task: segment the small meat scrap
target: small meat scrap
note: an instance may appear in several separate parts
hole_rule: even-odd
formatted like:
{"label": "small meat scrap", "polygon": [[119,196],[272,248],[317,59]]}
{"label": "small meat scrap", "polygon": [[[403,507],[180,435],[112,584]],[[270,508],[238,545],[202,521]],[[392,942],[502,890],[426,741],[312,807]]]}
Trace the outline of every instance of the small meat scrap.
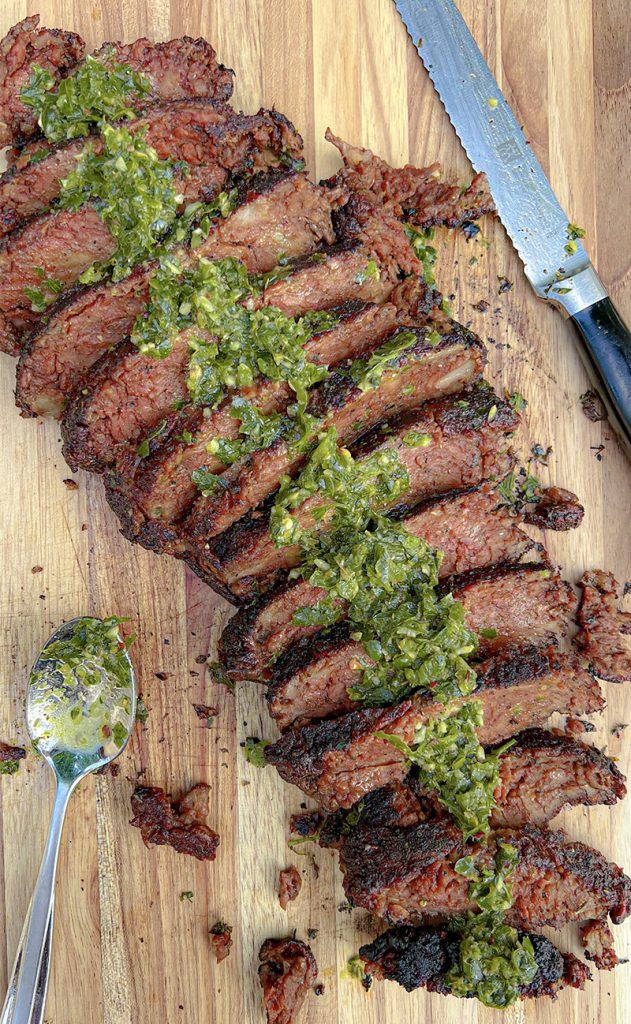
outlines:
{"label": "small meat scrap", "polygon": [[211,943],[217,962],[221,962],[229,956],[233,941],[231,937],[232,927],[221,920],[216,922],[210,930]]}
{"label": "small meat scrap", "polygon": [[308,812],[290,815],[290,832],[301,837],[312,837],[316,836],[322,823],[322,818],[321,813],[317,812]]}
{"label": "small meat scrap", "polygon": [[316,961],[309,946],[301,941],[290,938],[282,939],[266,939],[259,952],[260,965],[258,970],[260,983],[263,989],[263,999],[267,1016],[267,1024],[292,1024],[303,1005],[307,993],[316,980],[318,974]]}
{"label": "small meat scrap", "polygon": [[582,595],[578,611],[579,631],[576,638],[576,646],[589,662],[592,669],[599,678],[615,682],[631,681],[631,614],[619,610],[617,606],[618,584],[612,574],[601,570],[593,570],[585,573],[579,583],[582,590]]}
{"label": "small meat scrap", "polygon": [[279,878],[279,904],[284,911],[287,907],[288,903],[296,899],[300,893],[302,882],[300,873],[294,865],[280,871]]}
{"label": "small meat scrap", "polygon": [[576,496],[568,490],[552,486],[544,489],[538,501],[527,509],[525,515],[526,522],[542,529],[548,529],[556,531],[565,531],[577,528],[583,520],[584,508]]}
{"label": "small meat scrap", "polygon": [[8,744],[4,742],[0,742],[0,774],[13,775],[19,770],[19,762],[26,757],[26,750],[22,747]]}
{"label": "small meat scrap", "polygon": [[590,421],[595,422],[602,421],[607,418],[604,405],[600,397],[591,389],[580,395],[579,400],[584,414]]}
{"label": "small meat scrap", "polygon": [[193,708],[198,718],[205,723],[206,728],[210,728],[213,720],[217,715],[218,711],[216,707],[203,704],[194,703]]}
{"label": "small meat scrap", "polygon": [[145,845],[169,845],[178,852],[188,854],[200,860],[214,860],[220,837],[206,824],[209,808],[209,787],[201,782],[187,792],[178,802],[170,802],[161,788],[148,786],[137,786],[131,798],[133,817],[129,823],[139,828]]}
{"label": "small meat scrap", "polygon": [[600,970],[611,970],[618,965],[619,959],[615,951],[612,932],[607,923],[601,920],[591,920],[581,928],[581,941],[585,950],[585,957],[594,963]]}

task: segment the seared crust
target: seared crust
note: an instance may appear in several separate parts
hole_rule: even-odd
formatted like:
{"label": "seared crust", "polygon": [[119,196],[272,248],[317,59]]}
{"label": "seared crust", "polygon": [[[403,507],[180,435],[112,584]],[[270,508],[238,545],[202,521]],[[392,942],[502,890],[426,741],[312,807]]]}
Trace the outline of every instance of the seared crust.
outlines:
{"label": "seared crust", "polygon": [[[377,730],[395,734],[408,743],[412,742],[417,723],[442,713],[443,706],[424,695],[416,695],[387,709],[369,708],[349,712],[336,718],[290,728],[280,739],[264,749],[267,763],[275,765],[282,777],[315,798],[327,810],[349,807],[370,790],[405,777],[406,769],[402,755],[389,744],[375,736]],[[542,725],[554,711],[582,715],[600,710],[604,704],[597,681],[584,669],[576,657],[534,647],[505,651],[480,665],[475,695],[482,703],[484,722],[478,734],[483,745],[500,742],[525,728]]]}
{"label": "seared crust", "polygon": [[550,529],[556,531],[564,531],[577,528],[583,520],[584,510],[576,495],[566,489],[558,487],[548,487],[543,490],[541,498],[537,503],[526,510],[525,521],[542,529]]}
{"label": "seared crust", "polygon": [[[454,323],[435,346],[427,341],[428,327],[406,329],[416,335],[416,343],[401,354],[383,374],[378,387],[364,392],[344,373],[334,373],[315,389],[308,408],[310,413],[322,421],[322,430],[335,425],[342,443],[349,444],[375,423],[415,408],[431,398],[453,393],[481,375],[484,363],[484,350],[479,340],[460,325]],[[200,542],[202,546],[259,504],[276,489],[283,474],[297,472],[306,457],[290,453],[286,442],[281,439],[274,446],[238,462],[223,474],[221,492],[206,499],[199,499],[184,524],[191,543]],[[199,566],[204,571],[203,546],[199,556]]]}
{"label": "seared crust", "polygon": [[[409,992],[422,988],[442,994],[450,994],[445,982],[445,976],[451,967],[458,962],[459,938],[454,933],[438,927],[399,926],[389,929],[373,941],[360,947],[359,954],[367,973],[375,978],[395,981]],[[538,971],[533,981],[521,991],[521,999],[548,996],[552,998],[564,987],[583,988],[586,981],[591,979],[589,968],[570,953],[561,953],[548,938],[528,932],[521,932],[520,937],[528,936],[532,944]]]}
{"label": "seared crust", "polygon": [[[424,822],[410,828],[353,828],[345,835],[340,850],[340,863],[344,876],[344,890],[349,901],[392,923],[415,923],[474,910],[475,906],[469,895],[470,881],[455,870],[456,862],[472,850],[463,841],[459,829],[445,822]],[[508,843],[517,850],[518,860],[510,879],[514,902],[506,918],[517,926],[562,928],[567,922],[589,918],[604,920],[609,916],[616,924],[624,920],[631,908],[631,883],[618,866],[609,862],[598,852],[582,843],[566,841],[565,834],[527,825],[519,829],[501,829],[491,833],[472,848],[476,863],[487,868],[493,864],[499,843]]]}
{"label": "seared crust", "polygon": [[631,681],[631,614],[617,609],[618,584],[613,574],[597,569],[585,573],[579,583],[582,593],[578,614],[579,631],[575,641],[578,649],[588,660],[593,670],[600,678],[615,682]]}
{"label": "seared crust", "polygon": [[177,852],[189,854],[200,860],[214,860],[220,837],[205,824],[208,813],[208,786],[200,783],[187,792],[178,802],[170,802],[159,787],[137,786],[132,794],[131,803],[133,815],[130,824],[139,828],[145,845],[169,845]]}

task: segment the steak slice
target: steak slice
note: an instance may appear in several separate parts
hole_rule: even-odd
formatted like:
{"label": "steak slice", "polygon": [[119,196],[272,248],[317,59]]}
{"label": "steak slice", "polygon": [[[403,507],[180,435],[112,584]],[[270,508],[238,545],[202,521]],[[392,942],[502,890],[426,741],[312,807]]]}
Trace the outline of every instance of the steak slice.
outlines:
{"label": "steak slice", "polygon": [[[409,993],[423,987],[428,991],[448,995],[450,991],[444,979],[451,968],[459,964],[459,936],[453,932],[439,927],[425,926],[418,927],[403,925],[389,929],[371,942],[360,947],[359,956],[368,975],[377,979],[395,981]],[[589,968],[571,953],[561,953],[550,940],[540,935],[521,931],[520,938],[528,937],[532,945],[538,971],[532,982],[521,990],[520,999],[548,996],[552,998],[564,987],[583,989],[585,982],[592,979]]]}
{"label": "steak slice", "polygon": [[266,1012],[267,1024],[292,1024],[300,1010],[308,992],[315,982],[318,973],[316,961],[309,946],[302,942],[290,937],[283,939],[266,939],[259,952],[260,965],[258,970],[259,978],[263,991],[263,1000]]}
{"label": "steak slice", "polygon": [[[253,167],[256,158],[272,146],[278,157],[282,151],[299,157],[301,150],[301,141],[290,124],[273,111],[250,116],[235,113],[227,104],[213,100],[176,100],[150,107],[145,116],[131,122],[123,122],[130,132],[144,131],[146,141],[154,148],[161,159],[184,160],[189,166],[197,168],[212,163],[234,173]],[[86,139],[77,139],[50,148],[44,158],[23,167],[13,165],[0,178],[0,236],[7,234],[22,222],[47,208],[59,195],[60,179],[65,178],[76,167],[76,159],[86,146]],[[93,135],[87,142],[94,153],[102,151],[102,138]]]}
{"label": "steak slice", "polygon": [[[64,452],[69,464],[99,472],[113,461],[124,444],[135,442],[148,433],[179,404],[188,400],[187,377],[189,329],[173,339],[172,352],[164,360],[144,355],[130,343],[102,357],[87,373],[83,387],[70,403],[64,417],[62,431],[65,443]],[[270,271],[289,244],[313,249],[331,231],[330,212],[325,192],[300,175],[280,176],[272,172],[271,181],[256,180],[249,192],[249,199],[228,218],[220,223],[196,253],[217,259],[238,254],[251,273]],[[284,234],[278,233],[275,253],[268,232],[269,219],[275,206],[284,220],[296,225],[290,243]],[[257,248],[256,239],[260,230],[261,248]]]}
{"label": "steak slice", "polygon": [[582,593],[578,613],[579,630],[575,642],[582,655],[588,659],[593,670],[600,678],[615,682],[631,681],[631,614],[617,609],[618,584],[613,574],[598,570],[585,572],[579,583]]}
{"label": "steak slice", "polygon": [[[215,437],[237,437],[239,421],[230,414],[232,399],[227,399],[216,411],[189,406],[174,420],[166,440],[163,434],[146,459],[134,461],[130,468],[120,463],[107,480],[106,497],[122,521],[122,532],[129,539],[155,550],[163,550],[178,534],[170,524],[186,512],[200,492],[190,477],[194,470],[203,467],[215,472],[222,472],[224,465],[208,454],[207,445]],[[338,315],[340,321],[331,328],[313,335],[306,344],[305,351],[310,361],[319,365],[332,366],[358,355],[367,347],[378,344],[396,325],[397,308],[388,303],[381,306],[353,302],[332,311]],[[240,391],[241,397],[249,399],[260,411],[285,411],[294,394],[286,383],[260,380],[253,387]]]}
{"label": "steak slice", "polygon": [[[128,45],[118,42],[106,43],[93,55],[105,63],[112,59],[142,73],[148,78],[151,90],[139,103],[140,108],[158,100],[166,101],[189,98],[197,99],[212,98],[227,101],[232,94],[234,73],[217,62],[215,51],[205,39],[182,38],[155,44],[143,37]],[[40,134],[36,112],[21,101],[21,92],[29,81],[33,65],[37,64],[50,72],[57,81],[75,70],[84,57],[85,45],[82,39],[73,33],[39,28],[39,15],[21,21],[11,29],[0,44],[0,145],[20,145],[28,138]]]}
{"label": "steak slice", "polygon": [[21,92],[28,84],[32,66],[36,63],[58,80],[62,78],[83,59],[85,52],[85,43],[78,34],[53,29],[39,28],[40,16],[36,14],[22,20],[11,28],[0,43],[0,148],[12,143],[18,144],[26,137],[39,131],[35,113],[32,108],[24,105],[21,99]]}
{"label": "steak slice", "polygon": [[[491,811],[489,822],[494,828],[519,827],[527,824],[546,825],[566,806],[612,805],[626,795],[625,779],[612,760],[599,750],[557,729],[549,730],[534,728],[517,734],[512,746],[499,755],[499,783],[494,792],[495,805]],[[319,841],[322,846],[337,848],[350,828],[356,825],[370,827],[406,828],[424,821],[450,817],[435,795],[421,785],[413,766],[405,780],[370,792],[348,810],[326,816],[319,832]],[[492,746],[486,753],[495,753]]]}
{"label": "steak slice", "polygon": [[571,921],[611,919],[615,923],[623,922],[631,909],[631,882],[617,865],[609,862],[597,851],[580,842],[568,842],[564,833],[527,825],[518,829],[500,828],[474,844],[465,844],[459,828],[447,822],[424,822],[406,829],[382,827],[352,828],[342,838],[339,853],[345,894],[350,903],[363,908],[393,924],[404,923],[416,924],[474,911],[477,906],[469,895],[470,880],[455,870],[456,863],[463,856],[471,855],[479,871],[492,869],[500,844],[510,844],[517,852],[517,862],[510,880],[514,903],[506,915],[507,921],[517,926],[561,928]]}
{"label": "steak slice", "polygon": [[[479,636],[479,655],[484,656],[505,648],[533,642],[541,644],[554,642],[565,630],[575,605],[574,593],[570,586],[538,564],[523,566],[504,566],[468,573],[444,583],[445,592],[450,591],[465,608],[465,625]],[[341,621],[328,631],[302,637],[289,645],[274,664],[267,693],[269,712],[283,731],[294,722],[330,717],[353,709],[357,704],[349,695],[349,689],[358,684],[364,667],[373,664],[361,643],[352,639],[353,626]]]}
{"label": "steak slice", "polygon": [[[423,694],[417,694],[392,707],[359,709],[333,719],[292,727],[279,740],[265,748],[266,762],[275,766],[282,778],[314,797],[326,811],[349,806],[368,792],[388,783],[402,780],[407,773],[403,755],[374,734],[380,731],[396,735],[408,743],[412,743],[417,724],[444,713],[444,706]],[[598,683],[574,655],[560,654],[553,648],[545,651],[531,646],[493,656],[479,668],[475,696],[482,704],[484,722],[477,735],[484,745],[501,742],[525,728],[540,726],[555,712],[582,715],[601,710],[604,704]]]}
{"label": "steak slice", "polygon": [[[430,545],[443,551],[444,556],[439,567],[439,575],[443,577],[498,563],[517,561],[533,544],[504,507],[498,505],[497,493],[487,484],[477,488],[429,500],[403,520],[407,531],[426,540]],[[293,642],[310,636],[318,630],[318,626],[299,626],[292,622],[293,615],[300,608],[313,604],[327,596],[324,590],[300,578],[288,582],[286,576],[282,576],[258,598],[239,610],[223,631],[219,644],[219,653],[224,669],[233,680],[253,679],[264,680],[269,678],[269,665]]]}
{"label": "steak slice", "polygon": [[[426,400],[456,392],[481,375],[484,363],[484,351],[479,339],[453,321],[441,336],[437,345],[426,340],[433,330],[429,327],[405,328],[416,336],[415,343],[400,355],[385,369],[377,386],[370,390],[362,390],[346,373],[334,373],[314,390],[307,410],[320,420],[322,431],[334,426],[342,444],[350,444],[369,428],[378,422],[416,408]],[[208,498],[199,498],[185,522],[185,529],[196,557],[195,547],[222,532],[259,504],[278,487],[282,476],[295,473],[307,457],[291,450],[282,437],[272,446],[237,462],[222,475],[222,489]]]}
{"label": "steak slice", "polygon": [[[48,311],[46,323],[41,323],[25,342],[18,365],[16,399],[24,415],[60,415],[70,396],[77,391],[86,372],[97,359],[129,334],[137,317],[145,307],[149,293],[149,281],[157,264],[150,262],[134,269],[128,278],[115,284],[107,282],[73,291]],[[221,244],[227,252],[240,241],[247,224],[254,215],[262,230],[267,227],[272,193],[298,209],[301,197],[305,210],[303,222],[309,232],[319,225],[326,238],[332,237],[329,207],[323,192],[304,186],[305,179],[273,171],[263,174],[262,169],[272,167],[281,159],[282,153],[299,145],[299,138],[280,116],[274,113],[261,112],[250,117],[243,116],[217,129],[216,192],[224,186],[231,175],[256,170],[258,175],[239,185],[236,212],[218,224],[193,255],[212,255],[213,249]],[[255,252],[249,247],[246,253],[253,265],[268,268],[276,261],[269,243]],[[301,244],[305,231],[297,224],[297,245]],[[296,192],[294,201],[287,197]]]}
{"label": "steak slice", "polygon": [[160,787],[136,786],[131,798],[133,817],[129,823],[140,829],[143,841],[147,847],[154,845],[168,845],[178,852],[188,854],[200,860],[214,860],[220,840],[218,835],[206,824],[209,808],[209,787],[202,782],[192,788],[177,802],[171,802]]}

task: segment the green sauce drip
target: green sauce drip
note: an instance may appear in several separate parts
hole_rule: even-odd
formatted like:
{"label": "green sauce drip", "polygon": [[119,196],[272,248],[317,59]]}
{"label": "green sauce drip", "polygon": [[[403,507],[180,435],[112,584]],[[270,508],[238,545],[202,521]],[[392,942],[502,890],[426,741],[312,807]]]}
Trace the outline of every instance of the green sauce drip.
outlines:
{"label": "green sauce drip", "polygon": [[104,123],[137,116],[133,103],[149,95],[151,88],[149,81],[143,74],[113,60],[102,61],[89,55],[75,72],[57,83],[51,73],[37,64],[33,66],[28,84],[21,94],[22,102],[34,110],[43,133],[50,142],[56,143],[85,136]]}
{"label": "green sauce drip", "polygon": [[423,278],[428,287],[432,287],[436,284],[434,269],[437,257],[437,250],[433,245],[429,244],[434,238],[435,233],[433,228],[422,229],[406,223],[404,229],[409,242],[416,256],[423,265]]}
{"label": "green sauce drip", "polygon": [[[386,449],[357,462],[346,449],[340,448],[334,428],[324,434],[297,481],[283,483],[271,514],[270,529],[276,544],[300,543],[302,565],[292,573],[327,591],[327,596],[313,607],[298,610],[294,617],[295,623],[328,625],[341,616],[344,601],[353,639],[360,640],[369,660],[358,666],[358,682],[349,689],[349,696],[367,706],[396,702],[417,689],[426,689],[443,701],[472,692],[476,677],[465,659],[476,649],[476,637],[465,626],[462,606],[449,595],[439,598],[437,592],[440,553],[377,510],[406,493],[408,477],[395,452]],[[328,530],[301,529],[291,511],[315,495],[323,500],[315,509],[314,519],[330,518]]]}
{"label": "green sauce drip", "polygon": [[[150,283],[150,301],[146,312],[137,318],[131,339],[143,353],[162,359],[171,352],[174,336],[190,328],[188,343],[190,352],[187,384],[192,402],[213,409],[232,392],[252,386],[258,378],[287,383],[296,397],[284,415],[261,413],[253,403],[238,397],[232,399],[230,414],[240,421],[239,438],[232,440],[217,438],[209,443],[208,450],[227,466],[247,453],[269,446],[281,433],[293,446],[309,443],[316,421],[306,413],[309,389],[327,376],[327,369],[306,359],[304,345],[314,333],[333,327],[338,319],[327,311],[313,311],[299,317],[290,317],[274,307],[253,308],[255,298],[260,295],[265,281],[249,275],[243,263],[231,257],[214,261],[203,258],[193,267],[184,268],[177,259],[166,257]],[[218,478],[204,469],[194,471],[193,480],[205,494],[213,492]]]}

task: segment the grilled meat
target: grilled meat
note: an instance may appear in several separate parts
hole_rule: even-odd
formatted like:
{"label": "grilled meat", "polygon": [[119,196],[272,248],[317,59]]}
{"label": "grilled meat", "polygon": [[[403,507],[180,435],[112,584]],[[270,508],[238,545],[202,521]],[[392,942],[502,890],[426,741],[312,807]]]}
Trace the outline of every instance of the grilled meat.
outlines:
{"label": "grilled meat", "polygon": [[506,916],[510,924],[535,928],[548,927],[560,928],[571,921],[590,919],[605,920],[609,915],[616,924],[623,921],[631,909],[631,882],[616,865],[608,862],[600,853],[581,843],[568,843],[564,834],[530,825],[517,829],[497,829],[471,847],[464,843],[460,830],[448,822],[424,822],[406,829],[380,827],[351,829],[344,835],[339,852],[346,896],[353,905],[362,907],[391,923],[419,923],[475,910],[475,904],[469,894],[470,880],[455,870],[456,863],[463,856],[472,855],[479,871],[492,868],[500,842],[513,846],[519,855],[510,881],[515,902]]}
{"label": "grilled meat", "polygon": [[279,874],[279,902],[281,909],[285,910],[290,902],[296,899],[300,892],[302,885],[302,879],[299,871],[295,866],[291,866],[281,870]]}
{"label": "grilled meat", "polygon": [[[368,974],[379,979],[395,981],[409,992],[422,988],[442,994],[450,994],[444,979],[450,968],[458,963],[459,938],[456,933],[437,927],[416,927],[403,925],[389,929],[376,939],[360,948],[359,955]],[[589,968],[570,953],[561,953],[552,942],[540,935],[522,932],[521,937],[528,934],[539,970],[533,981],[521,991],[521,999],[548,996],[555,998],[558,991],[565,987],[583,988],[586,980],[591,980]]]}
{"label": "grilled meat", "polygon": [[[56,81],[73,72],[84,57],[85,45],[82,39],[73,33],[39,28],[39,16],[35,15],[15,25],[0,43],[0,107],[3,119],[0,123],[0,145],[20,145],[28,138],[39,134],[37,115],[33,109],[24,105],[20,94],[29,81],[33,65],[37,64],[52,74]],[[153,43],[143,37],[130,44],[106,43],[93,55],[105,63],[112,59],[144,74],[150,82],[150,93],[142,99],[139,107],[160,100],[166,101],[187,98],[213,98],[226,101],[231,97],[233,86],[233,72],[217,63],[215,52],[205,40],[184,37],[164,43]]]}
{"label": "grilled meat", "polygon": [[[626,795],[625,779],[612,760],[596,748],[577,740],[560,730],[547,730],[534,728],[517,734],[514,743],[499,756],[499,783],[494,792],[494,804],[489,821],[494,828],[516,828],[527,824],[546,825],[566,806],[611,805]],[[319,830],[319,843],[326,847],[338,847],[351,826],[406,828],[420,823],[450,816],[432,791],[423,789],[414,766],[404,780],[370,792],[348,810],[326,816]],[[489,747],[486,753],[493,754],[495,748]]]}
{"label": "grilled meat", "polygon": [[[149,295],[149,281],[157,266],[153,262],[134,269],[128,278],[114,285],[108,282],[67,295],[48,314],[47,323],[39,326],[26,342],[18,367],[17,400],[25,413],[60,416],[69,397],[77,391],[87,371],[98,358],[125,338],[145,306]],[[271,171],[256,176],[239,188],[238,208],[229,218],[216,224],[210,235],[194,253],[194,257],[233,256],[243,259],[254,272],[271,269],[278,257],[279,240],[273,238],[272,218],[275,207],[297,252],[301,252],[333,237],[327,196],[303,177]],[[266,160],[273,165],[281,151],[267,150],[254,161]],[[253,243],[252,227],[258,230],[257,244]]]}
{"label": "grilled meat", "polygon": [[584,508],[573,493],[565,489],[557,487],[548,487],[543,490],[540,500],[528,509],[525,514],[525,521],[542,529],[550,529],[556,531],[563,531],[576,528],[581,524],[584,514]]}
{"label": "grilled meat", "polygon": [[24,19],[12,27],[0,43],[0,147],[13,143],[19,144],[22,139],[38,131],[36,115],[32,108],[25,106],[21,99],[21,92],[28,84],[33,64],[37,64],[52,75],[57,80],[64,77],[84,57],[85,45],[82,39],[75,33],[39,28],[40,16],[34,15]]}
{"label": "grilled meat", "polygon": [[159,787],[137,786],[131,798],[133,817],[129,823],[139,828],[145,845],[168,845],[178,852],[188,854],[200,860],[214,860],[220,837],[206,823],[209,806],[209,787],[204,784],[197,784],[176,803],[170,802]]}
{"label": "grilled meat", "polygon": [[[145,131],[145,139],[154,148],[161,159],[183,160],[192,168],[201,168],[213,164],[231,174],[260,170],[262,164],[270,164],[268,153],[271,149],[278,161],[282,152],[293,157],[301,156],[301,140],[289,122],[273,111],[261,111],[256,115],[236,114],[228,105],[214,100],[181,100],[150,107],[145,116],[131,122],[124,122],[131,132]],[[86,139],[79,139],[52,147],[44,158],[21,168],[13,164],[0,178],[0,236],[6,234],[25,220],[47,208],[59,196],[60,180],[74,170],[77,158],[86,146]],[[100,136],[92,136],[88,143],[94,153],[99,153],[103,147]],[[205,199],[205,183],[203,179],[199,199]]]}
{"label": "grilled meat", "polygon": [[[190,328],[173,339],[171,353],[163,360],[144,355],[130,342],[103,356],[87,373],[81,391],[70,403],[63,420],[64,453],[70,465],[98,471],[113,461],[124,444],[139,440],[187,399],[188,336],[193,329],[198,337],[198,329]],[[252,185],[249,199],[228,218],[217,225],[202,247],[195,251],[210,259],[238,254],[251,272],[269,271],[289,244],[312,250],[330,231],[330,212],[324,192],[300,176],[272,176],[268,186],[258,181]],[[273,206],[283,209],[283,218],[294,225],[291,244],[285,235],[277,234],[275,244],[268,234],[267,226]],[[256,243],[260,232],[261,248]]]}
{"label": "grilled meat", "polygon": [[[88,203],[78,210],[54,211],[38,215],[0,243],[0,322],[2,326],[0,341],[6,351],[16,352],[20,334],[39,319],[24,288],[39,288],[43,277],[55,280],[63,290],[76,283],[81,274],[95,262],[107,260],[115,250],[115,240],[94,206]],[[294,151],[300,152],[301,140],[285,120],[274,114],[263,114],[247,120],[234,115],[222,124],[210,125],[212,108],[198,104],[200,137],[197,145],[193,145],[189,127],[191,104],[177,104],[183,120],[180,128],[177,113],[173,113],[171,126],[161,125],[160,148],[177,158],[186,158],[190,173],[173,176],[175,181],[187,201],[212,198],[224,187],[231,174],[251,169],[254,155],[263,142],[263,151],[276,145],[277,159],[287,142]]]}
{"label": "grilled meat", "polygon": [[[412,742],[417,724],[443,713],[444,707],[426,695],[418,694],[388,708],[365,708],[328,720],[292,727],[277,741],[265,748],[266,762],[275,766],[283,778],[317,799],[323,808],[331,810],[350,806],[370,790],[403,778],[407,772],[403,756],[387,742],[375,736],[378,731],[396,735],[408,743]],[[475,696],[481,703],[485,722],[477,734],[484,745],[501,742],[523,729],[542,725],[554,711],[582,715],[600,710],[604,704],[598,683],[573,655],[560,654],[552,648],[547,651],[529,647],[504,652],[480,665]]]}
{"label": "grilled meat", "polygon": [[[227,399],[218,409],[206,415],[203,409],[189,406],[173,419],[166,441],[163,434],[149,457],[129,467],[120,463],[107,481],[107,499],[120,517],[124,536],[155,550],[162,550],[178,532],[169,525],[188,509],[199,493],[190,474],[201,466],[219,473],[224,464],[208,455],[207,443],[215,437],[237,437],[239,421],[230,414],[232,399]],[[310,361],[319,365],[332,366],[359,355],[364,349],[378,344],[395,326],[397,311],[392,304],[377,305],[354,302],[333,311],[340,317],[337,324],[312,336],[304,348]],[[242,389],[240,396],[251,401],[261,412],[284,411],[294,394],[286,384],[260,380],[252,388]]]}
{"label": "grilled meat", "polygon": [[[377,387],[366,392],[344,373],[334,373],[313,391],[308,411],[322,422],[322,431],[334,425],[342,444],[349,444],[367,429],[385,418],[398,415],[415,408],[429,399],[453,393],[480,376],[484,362],[484,353],[480,341],[454,321],[451,330],[442,335],[438,345],[427,342],[428,327],[409,329],[416,337],[415,343],[395,359],[384,372]],[[237,462],[223,474],[221,490],[216,495],[198,500],[184,526],[193,545],[206,542],[229,527],[276,489],[284,473],[296,473],[306,456],[296,454],[281,437],[272,447]]]}
{"label": "grilled meat", "polygon": [[267,1024],[292,1024],[303,1005],[306,996],[316,979],[318,974],[316,961],[309,946],[302,942],[291,938],[277,940],[267,939],[263,944],[259,953],[259,978],[263,991],[263,997],[267,1018]]}
{"label": "grilled meat", "polygon": [[[466,626],[479,635],[479,656],[528,642],[549,643],[564,633],[575,604],[572,588],[556,576],[537,565],[502,566],[466,574],[442,584],[464,606]],[[283,731],[294,722],[328,717],[352,710],[356,705],[348,691],[359,683],[364,666],[373,664],[360,641],[352,639],[353,626],[341,621],[331,629],[315,636],[307,635],[291,643],[274,664],[267,693],[269,712]]]}
{"label": "grilled meat", "polygon": [[[491,476],[501,479],[512,465],[505,438],[517,425],[518,419],[507,404],[502,403],[486,385],[480,384],[457,396],[429,402],[418,410],[390,423],[380,423],[351,448],[355,457],[360,458],[379,449],[394,449],[409,475],[408,493],[399,500],[409,507],[430,496],[478,484]],[[236,598],[241,599],[268,585],[278,571],[296,566],[300,554],[297,546],[276,547],[269,533],[267,509],[246,516],[209,545],[206,557],[217,577]],[[443,562],[444,567],[458,562],[454,545],[463,548],[463,542],[454,535],[448,540],[453,524],[448,507],[418,509],[420,534],[436,547],[451,546]],[[472,547],[480,544],[485,527],[481,517],[475,525],[475,500],[466,521]],[[294,514],[302,526],[316,527],[308,512],[321,502],[315,497],[304,503]],[[519,534],[516,523],[512,529],[500,509],[500,516],[506,524],[506,540],[511,532],[515,540]],[[498,411],[492,422],[488,423],[488,411],[495,404]],[[416,518],[411,518],[409,528],[416,533]],[[326,529],[326,519],[317,523],[317,529]],[[492,561],[501,560],[499,551]],[[446,568],[445,573],[462,570]],[[487,511],[492,511],[489,497]]]}
{"label": "grilled meat", "polygon": [[585,573],[579,583],[582,593],[578,613],[579,630],[575,643],[582,655],[587,658],[593,670],[600,678],[615,682],[631,681],[631,614],[619,610],[617,606],[618,585],[613,575],[600,570],[593,570]]}
{"label": "grilled meat", "polygon": [[[520,529],[515,519],[497,504],[497,495],[488,484],[477,488],[427,501],[403,520],[408,532],[421,537],[444,553],[439,569],[441,577],[487,566],[495,563],[517,561],[533,543]],[[294,641],[308,637],[318,630],[318,626],[298,626],[292,622],[293,615],[300,608],[314,604],[326,596],[325,591],[299,578],[288,583],[286,576],[282,576],[260,596],[238,611],[225,628],[219,643],[219,653],[224,668],[232,679],[269,679],[268,665]],[[253,574],[246,582],[256,579]]]}
{"label": "grilled meat", "polygon": [[586,958],[595,963],[598,969],[605,970],[612,970],[620,963],[613,944],[613,936],[611,930],[606,922],[602,920],[594,920],[587,923],[581,930],[581,941],[584,948]]}
{"label": "grilled meat", "polygon": [[232,930],[231,926],[222,921],[217,921],[209,930],[211,944],[217,963],[221,962],[229,956],[233,942],[231,936]]}
{"label": "grilled meat", "polygon": [[425,228],[440,224],[455,227],[477,219],[495,209],[485,176],[478,173],[466,190],[458,184],[441,181],[439,177],[439,164],[420,169],[409,165],[403,168],[393,168],[369,150],[347,143],[327,130],[325,137],[339,150],[345,165],[326,184],[338,186],[342,184],[354,193],[372,195],[387,208],[392,209],[397,216],[403,215],[415,225]]}

